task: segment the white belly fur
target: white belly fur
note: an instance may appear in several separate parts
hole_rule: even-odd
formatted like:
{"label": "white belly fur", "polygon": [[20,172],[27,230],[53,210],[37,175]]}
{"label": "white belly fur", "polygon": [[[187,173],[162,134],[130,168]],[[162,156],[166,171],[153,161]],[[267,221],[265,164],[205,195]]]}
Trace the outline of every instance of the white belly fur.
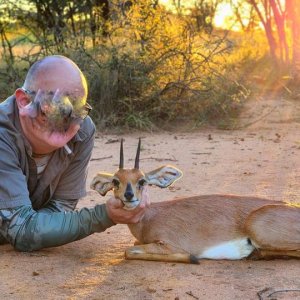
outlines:
{"label": "white belly fur", "polygon": [[217,259],[215,260],[221,259],[236,260],[244,258],[250,255],[254,249],[255,249],[253,245],[248,242],[247,238],[243,238],[243,239],[234,240],[222,243],[207,249],[197,256],[198,259]]}

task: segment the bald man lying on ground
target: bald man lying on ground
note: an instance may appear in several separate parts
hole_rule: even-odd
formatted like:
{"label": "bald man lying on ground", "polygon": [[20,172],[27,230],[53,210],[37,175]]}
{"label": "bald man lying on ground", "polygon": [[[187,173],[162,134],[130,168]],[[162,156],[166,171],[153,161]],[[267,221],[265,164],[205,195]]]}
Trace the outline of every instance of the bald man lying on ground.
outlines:
{"label": "bald man lying on ground", "polygon": [[86,195],[86,183],[87,169],[94,144],[95,127],[91,119],[88,115],[92,107],[86,102],[87,96],[87,85],[85,77],[75,63],[63,56],[49,56],[33,64],[26,77],[23,87],[16,90],[15,95],[10,97],[0,104],[0,244],[9,243],[18,250],[25,251],[32,251],[47,247],[59,246],[85,237],[96,232],[101,232],[117,223],[136,223],[141,219],[149,202],[147,191],[143,190],[143,200],[139,207],[130,211],[123,209],[120,201],[111,197],[106,204],[98,205],[92,208],[85,208],[75,211],[78,200]]}

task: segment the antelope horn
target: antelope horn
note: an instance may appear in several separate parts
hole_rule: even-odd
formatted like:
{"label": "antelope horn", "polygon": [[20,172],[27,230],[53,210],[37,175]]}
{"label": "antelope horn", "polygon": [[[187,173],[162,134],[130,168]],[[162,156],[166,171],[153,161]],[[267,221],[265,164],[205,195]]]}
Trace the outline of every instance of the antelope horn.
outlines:
{"label": "antelope horn", "polygon": [[124,161],[123,146],[123,140],[125,139],[121,138],[120,153],[120,158],[119,169],[123,169],[124,167]]}
{"label": "antelope horn", "polygon": [[137,151],[135,160],[135,164],[134,169],[139,169],[139,161],[141,146],[141,138],[139,138],[139,141]]}

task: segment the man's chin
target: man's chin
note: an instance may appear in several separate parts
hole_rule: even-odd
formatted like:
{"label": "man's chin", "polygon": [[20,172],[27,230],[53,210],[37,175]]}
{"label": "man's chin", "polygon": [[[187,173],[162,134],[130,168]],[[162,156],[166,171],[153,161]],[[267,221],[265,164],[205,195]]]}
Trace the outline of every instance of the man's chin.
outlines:
{"label": "man's chin", "polygon": [[41,138],[43,138],[45,142],[46,143],[50,146],[54,148],[60,148],[64,146],[75,136],[78,131],[81,125],[75,124],[74,125],[70,125],[70,126],[67,131],[61,131],[55,130],[47,131],[43,132]]}

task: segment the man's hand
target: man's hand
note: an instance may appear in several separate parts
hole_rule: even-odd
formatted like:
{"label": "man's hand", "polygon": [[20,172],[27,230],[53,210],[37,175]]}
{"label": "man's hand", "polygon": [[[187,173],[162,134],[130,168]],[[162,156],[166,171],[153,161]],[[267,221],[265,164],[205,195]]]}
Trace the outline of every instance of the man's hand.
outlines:
{"label": "man's hand", "polygon": [[108,215],[110,218],[114,223],[125,224],[137,223],[142,219],[144,215],[146,210],[150,205],[149,195],[148,194],[147,187],[143,187],[142,194],[142,199],[140,203],[137,207],[132,210],[126,210],[123,208],[123,204],[120,200],[113,197],[109,199],[106,203],[106,207]]}

